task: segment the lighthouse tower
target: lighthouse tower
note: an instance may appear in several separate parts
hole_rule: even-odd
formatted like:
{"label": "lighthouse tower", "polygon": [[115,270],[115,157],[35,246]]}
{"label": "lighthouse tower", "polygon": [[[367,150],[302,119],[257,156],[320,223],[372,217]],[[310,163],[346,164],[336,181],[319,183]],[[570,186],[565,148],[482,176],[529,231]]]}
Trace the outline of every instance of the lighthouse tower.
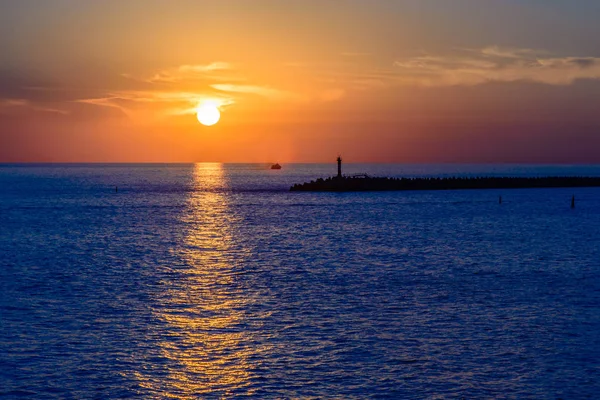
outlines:
{"label": "lighthouse tower", "polygon": [[340,156],[338,156],[337,161],[338,167],[338,171],[337,178],[340,179],[342,178],[342,170],[341,168],[342,160]]}

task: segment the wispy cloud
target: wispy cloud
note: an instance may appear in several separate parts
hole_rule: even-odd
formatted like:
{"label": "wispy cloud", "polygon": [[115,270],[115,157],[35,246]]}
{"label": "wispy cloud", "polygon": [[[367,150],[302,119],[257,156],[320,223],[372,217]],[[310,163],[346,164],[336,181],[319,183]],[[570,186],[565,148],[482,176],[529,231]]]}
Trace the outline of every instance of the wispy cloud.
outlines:
{"label": "wispy cloud", "polygon": [[27,106],[28,104],[27,100],[19,99],[0,99],[0,107],[7,107],[5,108],[12,107],[16,107]]}
{"label": "wispy cloud", "polygon": [[456,55],[448,56],[427,55],[397,60],[394,64],[396,75],[394,79],[398,82],[429,86],[474,85],[490,82],[501,82],[530,81],[553,85],[568,85],[579,79],[600,79],[600,58],[590,57],[553,57],[545,52],[528,49],[505,49],[495,46],[491,46],[478,50],[465,50]]}
{"label": "wispy cloud", "polygon": [[235,103],[235,100],[229,96],[216,95],[212,93],[174,92],[144,91],[124,91],[110,93],[104,97],[84,99],[78,100],[77,102],[99,106],[117,108],[131,118],[135,117],[135,111],[141,107],[152,109],[157,106],[160,110],[159,114],[154,113],[155,116],[166,115],[180,115],[195,114],[198,104],[204,101],[209,100],[221,107],[225,107]]}
{"label": "wispy cloud", "polygon": [[498,46],[489,46],[482,49],[473,49],[472,51],[476,53],[480,53],[486,56],[506,58],[520,58],[530,56],[538,56],[542,54],[547,54],[543,51],[525,48],[505,48]]}
{"label": "wispy cloud", "polygon": [[35,111],[42,112],[55,113],[65,115],[69,114],[69,112],[65,110],[60,109],[51,107],[46,105],[37,104],[25,99],[0,99],[0,110],[9,111],[16,108],[26,108]]}
{"label": "wispy cloud", "polygon": [[220,61],[207,64],[191,65],[183,65],[173,68],[160,71],[144,81],[152,83],[174,83],[191,80],[215,77],[215,74],[233,70],[233,65],[227,62],[222,62]]}
{"label": "wispy cloud", "polygon": [[187,72],[206,73],[210,72],[217,71],[229,70],[233,68],[232,64],[227,62],[214,62],[209,64],[203,65],[183,65],[178,68],[178,71],[183,72]]}
{"label": "wispy cloud", "polygon": [[114,96],[94,98],[85,99],[77,100],[74,102],[85,104],[103,107],[115,108],[123,112],[126,116],[130,117],[131,115],[129,109],[120,104],[120,101],[124,99],[118,95],[114,95]]}
{"label": "wispy cloud", "polygon": [[252,94],[276,100],[304,100],[303,96],[290,92],[269,87],[252,85],[242,85],[227,83],[222,84],[212,84],[211,87],[219,91],[242,94]]}
{"label": "wispy cloud", "polygon": [[[244,100],[245,95],[255,95],[274,100],[296,101],[303,100],[302,95],[268,86],[262,85],[239,84],[247,80],[242,71],[235,68],[231,63],[223,62],[215,62],[208,64],[197,65],[187,64],[158,72],[144,81],[153,84],[149,90],[108,90],[96,96],[79,99],[75,102],[118,109],[131,118],[147,118],[150,113],[155,117],[170,115],[179,115],[194,114],[199,103],[209,100],[221,107],[227,107]],[[130,75],[123,75],[129,79],[144,80]]]}

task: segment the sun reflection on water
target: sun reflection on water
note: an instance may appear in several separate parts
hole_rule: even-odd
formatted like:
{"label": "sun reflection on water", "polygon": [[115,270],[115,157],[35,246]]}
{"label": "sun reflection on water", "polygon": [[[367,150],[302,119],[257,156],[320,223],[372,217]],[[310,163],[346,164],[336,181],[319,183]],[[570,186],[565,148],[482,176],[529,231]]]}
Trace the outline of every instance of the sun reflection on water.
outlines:
{"label": "sun reflection on water", "polygon": [[144,381],[144,387],[165,397],[186,399],[209,393],[228,396],[248,385],[249,377],[248,358],[253,350],[248,344],[249,336],[244,317],[249,301],[235,273],[247,253],[235,240],[234,228],[237,221],[226,196],[220,189],[227,185],[222,164],[197,164],[193,171],[194,190],[190,192],[186,211],[182,217],[187,232],[183,243],[175,245],[172,252],[183,261],[183,266],[174,270],[174,278],[166,280],[157,311],[159,319],[166,322],[168,335],[161,339],[161,356],[166,359],[169,366],[166,379],[159,382]]}

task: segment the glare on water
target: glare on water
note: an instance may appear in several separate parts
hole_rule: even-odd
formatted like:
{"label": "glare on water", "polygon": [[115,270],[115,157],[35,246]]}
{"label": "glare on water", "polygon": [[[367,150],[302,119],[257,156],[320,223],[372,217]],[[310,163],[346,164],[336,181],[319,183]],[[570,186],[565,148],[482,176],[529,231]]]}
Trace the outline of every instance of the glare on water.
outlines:
{"label": "glare on water", "polygon": [[[199,164],[195,165],[99,165],[0,167],[0,396],[32,398],[224,398],[242,396],[261,398],[428,398],[461,396],[467,398],[592,398],[599,390],[595,369],[600,355],[599,314],[600,188],[531,190],[362,193],[289,193],[290,185],[335,173],[335,165],[283,165],[282,171],[271,171],[268,165]],[[443,166],[349,165],[345,172],[388,176],[465,174],[600,175],[597,167]],[[569,207],[574,194],[577,208]]]}
{"label": "glare on water", "polygon": [[184,243],[173,247],[172,252],[185,263],[176,270],[177,278],[166,282],[164,291],[160,296],[156,315],[168,323],[171,334],[162,338],[159,343],[164,356],[177,368],[171,368],[166,379],[158,382],[150,377],[138,375],[142,385],[166,396],[180,398],[196,398],[200,395],[222,390],[227,396],[227,388],[242,388],[248,380],[249,374],[248,359],[253,349],[244,344],[249,333],[243,329],[246,310],[250,299],[241,292],[235,283],[238,263],[243,263],[246,255],[242,247],[235,249],[234,226],[237,222],[234,213],[230,211],[227,196],[215,190],[224,186],[226,178],[221,164],[196,164],[193,174],[193,190],[188,194],[186,210],[180,217],[186,228]]}

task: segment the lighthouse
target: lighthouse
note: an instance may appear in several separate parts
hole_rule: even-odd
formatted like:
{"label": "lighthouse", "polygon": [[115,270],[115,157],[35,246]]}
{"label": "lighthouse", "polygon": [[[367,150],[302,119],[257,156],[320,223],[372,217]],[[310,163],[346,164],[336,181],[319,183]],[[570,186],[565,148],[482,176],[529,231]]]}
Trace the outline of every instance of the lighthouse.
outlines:
{"label": "lighthouse", "polygon": [[341,179],[342,177],[342,170],[341,168],[342,160],[340,156],[338,156],[337,161],[338,167],[338,171],[337,178]]}

